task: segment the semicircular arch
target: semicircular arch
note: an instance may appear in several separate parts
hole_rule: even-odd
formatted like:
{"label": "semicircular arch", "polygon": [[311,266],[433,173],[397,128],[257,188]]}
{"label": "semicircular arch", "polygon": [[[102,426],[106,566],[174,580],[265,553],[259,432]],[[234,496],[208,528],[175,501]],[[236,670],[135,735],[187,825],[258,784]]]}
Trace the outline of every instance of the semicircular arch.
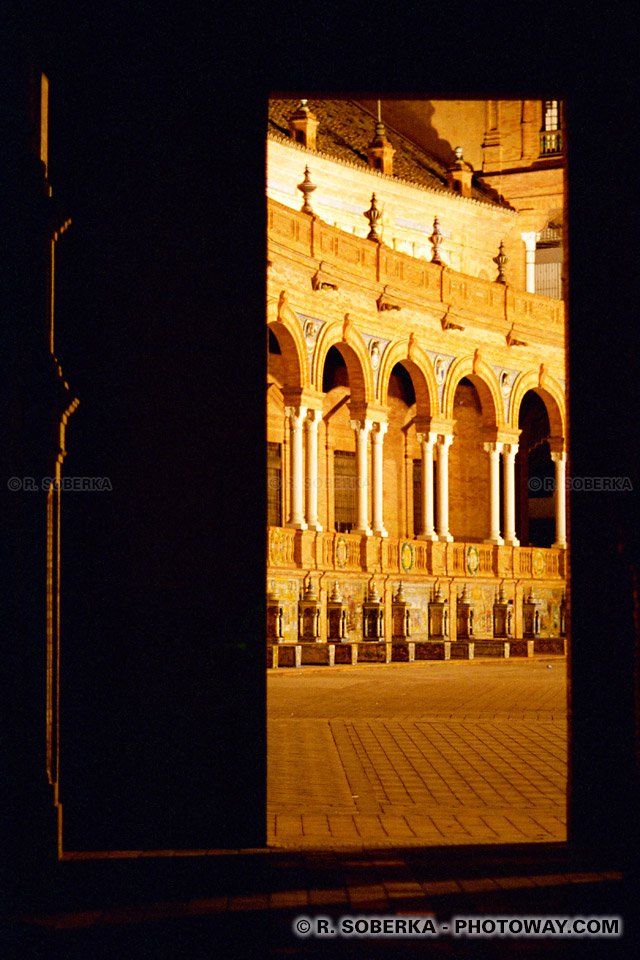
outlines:
{"label": "semicircular arch", "polygon": [[409,340],[403,340],[389,347],[383,355],[379,376],[379,401],[381,405],[386,406],[388,399],[388,393],[391,374],[396,364],[400,363],[406,368],[411,377],[416,397],[416,417],[430,418],[438,416],[438,390],[434,372],[428,356],[424,350],[416,345],[412,345],[409,357]]}
{"label": "semicircular arch", "polygon": [[542,382],[538,371],[530,371],[519,376],[514,385],[510,403],[510,425],[517,429],[521,405],[526,393],[532,391],[538,395],[544,403],[548,414],[551,436],[566,439],[566,417],[565,398],[561,385],[549,374],[543,375]]}
{"label": "semicircular arch", "polygon": [[504,409],[496,375],[489,365],[485,361],[468,356],[454,362],[448,372],[443,392],[442,407],[444,418],[452,420],[454,416],[454,398],[458,383],[464,378],[470,379],[477,391],[481,402],[483,417],[487,426],[500,428],[505,425]]}
{"label": "semicircular arch", "polygon": [[372,403],[375,398],[373,372],[366,344],[359,332],[349,323],[345,332],[345,325],[337,322],[325,325],[319,337],[316,349],[313,368],[313,388],[321,393],[325,361],[330,348],[334,345],[340,351],[346,363],[349,380],[349,388],[352,400],[361,403]]}
{"label": "semicircular arch", "polygon": [[281,350],[285,371],[285,382],[282,386],[286,389],[301,389],[309,385],[310,375],[306,344],[302,331],[293,311],[287,305],[279,304],[274,300],[267,304],[267,326],[275,335]]}

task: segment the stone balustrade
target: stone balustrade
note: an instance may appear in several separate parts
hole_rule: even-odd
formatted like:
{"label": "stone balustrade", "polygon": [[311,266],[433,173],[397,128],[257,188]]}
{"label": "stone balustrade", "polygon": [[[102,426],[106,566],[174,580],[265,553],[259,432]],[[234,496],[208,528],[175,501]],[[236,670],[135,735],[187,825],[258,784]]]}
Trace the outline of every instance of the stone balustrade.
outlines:
{"label": "stone balustrade", "polygon": [[347,533],[319,532],[276,527],[268,527],[268,566],[274,569],[345,573],[392,574],[411,580],[423,576],[448,577],[463,579],[521,578],[562,581],[565,576],[566,551],[562,549],[458,542],[447,543],[435,541],[387,538]]}

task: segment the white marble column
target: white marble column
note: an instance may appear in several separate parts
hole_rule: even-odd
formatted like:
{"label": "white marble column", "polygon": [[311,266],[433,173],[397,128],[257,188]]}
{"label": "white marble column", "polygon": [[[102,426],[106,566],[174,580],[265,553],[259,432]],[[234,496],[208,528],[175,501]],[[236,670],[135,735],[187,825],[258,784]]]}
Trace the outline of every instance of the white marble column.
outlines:
{"label": "white marble column", "polygon": [[422,529],[417,534],[418,539],[435,540],[439,539],[434,529],[434,500],[433,477],[433,447],[438,435],[434,433],[418,433],[417,437],[422,447],[422,483],[421,487],[422,501]]}
{"label": "white marble column", "polygon": [[439,435],[436,446],[437,454],[437,534],[440,541],[452,542],[453,538],[449,532],[449,508],[448,485],[448,456],[449,448],[453,439],[453,435]]}
{"label": "white marble column", "polygon": [[290,422],[291,478],[291,498],[290,517],[287,526],[296,529],[306,529],[307,525],[304,520],[303,445],[303,425],[307,412],[307,407],[286,407],[285,412]]}
{"label": "white marble column", "polygon": [[357,505],[357,527],[351,532],[372,535],[368,522],[368,480],[367,447],[368,436],[372,426],[372,421],[366,420],[351,420],[351,426],[356,435],[356,467]]}
{"label": "white marble column", "polygon": [[567,548],[566,531],[566,493],[565,489],[566,479],[566,453],[552,452],[551,457],[555,464],[555,511],[556,527],[554,547],[559,548]]}
{"label": "white marble column", "polygon": [[374,423],[371,435],[372,443],[372,531],[374,535],[387,538],[388,534],[384,527],[383,516],[383,441],[388,425],[387,423]]}
{"label": "white marble column", "polygon": [[515,472],[514,461],[519,445],[504,443],[503,448],[504,499],[504,544],[518,546],[520,541],[516,538],[515,525]]}
{"label": "white marble column", "polygon": [[499,480],[500,462],[500,455],[502,450],[503,444],[499,442],[484,443],[485,450],[489,453],[490,459],[490,536],[486,543],[501,545],[505,542],[500,535],[500,484]]}
{"label": "white marble column", "polygon": [[530,293],[535,293],[535,265],[536,243],[536,232],[524,232],[521,235],[525,244],[526,254],[526,291]]}
{"label": "white marble column", "polygon": [[322,527],[318,521],[317,508],[318,468],[317,445],[318,425],[322,415],[320,410],[310,409],[305,423],[307,432],[306,443],[306,476],[305,480],[306,496],[306,522],[309,529],[321,532]]}

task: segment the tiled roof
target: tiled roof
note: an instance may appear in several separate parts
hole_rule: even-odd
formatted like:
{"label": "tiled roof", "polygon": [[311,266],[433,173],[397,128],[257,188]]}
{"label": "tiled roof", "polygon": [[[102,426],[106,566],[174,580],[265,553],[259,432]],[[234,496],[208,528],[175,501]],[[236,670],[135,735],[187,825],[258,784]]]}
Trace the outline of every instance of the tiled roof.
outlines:
{"label": "tiled roof", "polygon": [[[367,149],[374,136],[375,118],[358,104],[351,100],[329,99],[318,100],[308,99],[308,106],[318,122],[316,145],[318,152],[368,168]],[[426,188],[456,192],[447,187],[447,169],[445,165],[389,126],[385,124],[388,138],[395,150],[393,161],[393,176]],[[299,99],[270,99],[269,104],[268,128],[270,132],[289,137],[288,119],[300,104]],[[482,188],[473,183],[471,195],[473,199],[493,204],[510,206],[498,200],[495,193],[487,188]]]}

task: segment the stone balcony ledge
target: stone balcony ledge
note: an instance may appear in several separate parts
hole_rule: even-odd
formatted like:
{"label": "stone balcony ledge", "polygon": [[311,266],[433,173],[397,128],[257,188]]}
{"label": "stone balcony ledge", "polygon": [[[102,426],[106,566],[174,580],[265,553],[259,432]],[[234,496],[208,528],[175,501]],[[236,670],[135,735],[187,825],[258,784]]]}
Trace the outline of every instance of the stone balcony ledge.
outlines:
{"label": "stone balcony ledge", "polygon": [[405,538],[400,539],[345,533],[296,530],[284,527],[268,527],[268,568],[305,572],[314,571],[341,574],[389,574],[408,581],[429,577],[449,577],[465,579],[533,579],[562,581],[566,574],[566,550],[557,548],[528,547],[465,542],[444,542]]}

